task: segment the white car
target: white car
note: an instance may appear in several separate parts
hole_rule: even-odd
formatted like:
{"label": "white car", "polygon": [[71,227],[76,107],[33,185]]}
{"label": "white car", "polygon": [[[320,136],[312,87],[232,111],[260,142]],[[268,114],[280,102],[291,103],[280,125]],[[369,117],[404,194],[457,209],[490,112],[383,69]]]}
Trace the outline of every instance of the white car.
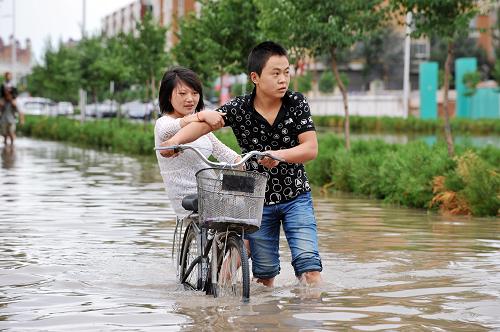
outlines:
{"label": "white car", "polygon": [[105,100],[105,101],[101,103],[97,103],[87,104],[85,108],[85,115],[87,116],[99,118],[110,117],[115,117],[117,114],[118,107],[118,103],[114,101],[109,100]]}
{"label": "white car", "polygon": [[151,119],[152,114],[154,110],[154,106],[152,102],[144,103],[138,100],[135,100],[130,102],[122,104],[121,109],[123,114],[124,114],[130,118],[135,119]]}
{"label": "white car", "polygon": [[21,112],[25,114],[32,115],[53,115],[53,110],[51,106],[54,102],[50,99],[39,97],[17,97],[16,100],[17,105]]}
{"label": "white car", "polygon": [[58,102],[52,106],[55,111],[55,114],[58,115],[65,115],[63,116],[73,115],[74,113],[74,106],[69,102]]}

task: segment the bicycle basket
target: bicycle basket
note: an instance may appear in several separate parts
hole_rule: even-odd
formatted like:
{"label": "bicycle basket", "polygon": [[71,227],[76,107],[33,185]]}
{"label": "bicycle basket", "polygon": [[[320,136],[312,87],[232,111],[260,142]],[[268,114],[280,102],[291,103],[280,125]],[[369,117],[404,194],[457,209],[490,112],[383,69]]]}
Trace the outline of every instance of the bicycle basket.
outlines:
{"label": "bicycle basket", "polygon": [[200,219],[203,226],[221,231],[229,230],[240,230],[243,226],[245,233],[251,233],[259,229],[261,223],[267,178],[264,174],[227,169],[208,168],[198,171],[196,175],[199,201],[198,200]]}

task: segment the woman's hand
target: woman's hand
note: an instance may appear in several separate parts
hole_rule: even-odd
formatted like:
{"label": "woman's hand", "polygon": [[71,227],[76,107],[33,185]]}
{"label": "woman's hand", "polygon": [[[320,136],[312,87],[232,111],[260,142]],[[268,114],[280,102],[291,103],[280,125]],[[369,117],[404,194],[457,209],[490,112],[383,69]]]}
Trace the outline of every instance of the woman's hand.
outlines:
{"label": "woman's hand", "polygon": [[[166,158],[175,157],[180,153],[178,152],[173,149],[168,149],[166,150],[159,150],[160,155]],[[177,145],[177,144],[170,139],[161,143],[160,142],[160,146],[165,147]]]}

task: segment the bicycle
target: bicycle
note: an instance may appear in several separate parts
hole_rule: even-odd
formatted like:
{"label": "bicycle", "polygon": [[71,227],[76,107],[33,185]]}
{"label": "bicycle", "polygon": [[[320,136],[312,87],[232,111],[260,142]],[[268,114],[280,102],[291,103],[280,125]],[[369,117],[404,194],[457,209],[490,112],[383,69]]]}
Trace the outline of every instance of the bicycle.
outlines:
{"label": "bicycle", "polygon": [[182,205],[186,210],[191,211],[187,217],[176,220],[173,245],[174,253],[177,236],[181,234],[185,223],[187,224],[182,241],[177,249],[177,258],[179,281],[187,287],[196,290],[201,290],[216,297],[226,296],[241,297],[244,302],[248,301],[250,297],[250,275],[247,251],[243,241],[245,233],[251,233],[259,229],[262,216],[267,177],[261,173],[245,171],[236,169],[253,157],[261,158],[266,156],[281,161],[268,153],[257,151],[252,151],[244,155],[240,161],[233,164],[214,162],[210,161],[195,147],[188,145],[178,145],[167,147],[155,147],[156,151],[169,149],[178,152],[186,150],[193,150],[209,167],[196,172],[197,189],[198,193],[187,196],[182,200]]}

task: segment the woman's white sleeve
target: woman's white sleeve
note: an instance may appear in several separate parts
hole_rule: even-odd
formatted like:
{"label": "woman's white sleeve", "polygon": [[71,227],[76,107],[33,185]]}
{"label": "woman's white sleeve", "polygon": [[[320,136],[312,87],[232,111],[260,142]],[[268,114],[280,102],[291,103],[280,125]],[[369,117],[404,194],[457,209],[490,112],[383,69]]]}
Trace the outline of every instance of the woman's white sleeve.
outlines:
{"label": "woman's white sleeve", "polygon": [[221,142],[213,133],[208,133],[207,135],[211,142],[213,146],[213,149],[212,154],[217,160],[221,162],[234,163],[236,159],[236,158],[240,156],[234,151]]}
{"label": "woman's white sleeve", "polygon": [[156,143],[160,143],[170,138],[176,134],[181,128],[180,122],[180,118],[174,119],[165,117],[161,117],[156,121],[154,130],[155,134],[155,139]]}

